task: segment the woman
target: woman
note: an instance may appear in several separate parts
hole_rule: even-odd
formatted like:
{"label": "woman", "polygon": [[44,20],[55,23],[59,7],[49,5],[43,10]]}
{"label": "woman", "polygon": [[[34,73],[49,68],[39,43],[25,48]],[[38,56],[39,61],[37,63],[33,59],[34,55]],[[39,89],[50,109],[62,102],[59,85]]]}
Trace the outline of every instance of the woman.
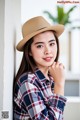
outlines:
{"label": "woman", "polygon": [[63,119],[63,115],[64,107],[66,102],[66,98],[64,96],[64,91],[65,79],[64,68],[63,64],[58,61],[59,55],[59,44],[58,37],[62,34],[64,30],[64,26],[63,25],[59,25],[51,26],[42,16],[38,16],[31,19],[24,23],[23,28],[22,26],[23,39],[18,43],[17,48],[18,51],[23,51],[23,56],[20,67],[14,81],[14,94],[13,98],[14,104],[13,103],[14,115],[14,120],[61,120]]}

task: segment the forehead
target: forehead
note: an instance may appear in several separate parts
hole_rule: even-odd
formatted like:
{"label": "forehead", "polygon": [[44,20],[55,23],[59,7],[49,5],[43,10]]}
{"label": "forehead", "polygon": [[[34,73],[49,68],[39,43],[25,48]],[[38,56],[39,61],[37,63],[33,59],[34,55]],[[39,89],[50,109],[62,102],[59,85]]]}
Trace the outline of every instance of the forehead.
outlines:
{"label": "forehead", "polygon": [[35,41],[38,40],[44,40],[44,39],[48,40],[55,39],[55,37],[53,31],[47,31],[40,33],[33,37],[33,38]]}

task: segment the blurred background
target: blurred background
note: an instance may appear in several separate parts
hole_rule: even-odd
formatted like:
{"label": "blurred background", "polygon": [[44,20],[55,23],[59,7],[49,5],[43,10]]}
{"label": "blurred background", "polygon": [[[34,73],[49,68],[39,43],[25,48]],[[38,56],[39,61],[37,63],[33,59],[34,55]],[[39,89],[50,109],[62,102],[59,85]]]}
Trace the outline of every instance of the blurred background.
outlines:
{"label": "blurred background", "polygon": [[15,47],[18,42],[22,39],[22,34],[21,27],[24,22],[31,18],[36,16],[40,16],[40,15],[44,17],[52,24],[62,24],[65,26],[65,30],[63,34],[59,37],[60,47],[60,56],[59,61],[63,63],[65,66],[66,75],[65,94],[68,100],[64,113],[64,120],[80,120],[80,71],[80,1],[76,0],[69,0],[71,1],[65,0],[51,0],[53,1],[47,0],[39,0],[41,1],[35,0],[8,0],[0,0],[0,49],[0,77],[0,94],[3,98],[0,98],[0,120],[2,117],[2,111],[7,111],[9,112],[9,116],[8,120],[12,120],[12,91],[14,75],[15,75],[21,61],[22,53],[17,52]]}

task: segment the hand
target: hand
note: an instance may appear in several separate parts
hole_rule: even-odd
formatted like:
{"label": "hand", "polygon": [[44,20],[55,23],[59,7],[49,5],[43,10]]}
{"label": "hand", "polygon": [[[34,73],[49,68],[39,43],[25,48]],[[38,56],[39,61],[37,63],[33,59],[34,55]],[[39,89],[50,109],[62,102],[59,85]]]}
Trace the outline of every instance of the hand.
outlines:
{"label": "hand", "polygon": [[54,62],[52,66],[49,67],[49,71],[54,80],[55,84],[54,89],[56,94],[57,93],[63,94],[64,92],[65,76],[65,72],[63,64],[58,62]]}

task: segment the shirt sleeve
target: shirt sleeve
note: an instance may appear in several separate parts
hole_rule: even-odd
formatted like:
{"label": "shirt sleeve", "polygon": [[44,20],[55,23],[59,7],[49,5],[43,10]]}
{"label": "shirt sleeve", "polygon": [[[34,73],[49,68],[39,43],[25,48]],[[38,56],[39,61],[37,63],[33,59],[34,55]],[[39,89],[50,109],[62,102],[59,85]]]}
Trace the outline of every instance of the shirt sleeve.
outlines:
{"label": "shirt sleeve", "polygon": [[45,100],[44,99],[44,98],[41,91],[34,85],[28,82],[27,82],[21,86],[19,92],[18,91],[18,96],[22,96],[20,98],[20,104],[23,104],[24,103],[26,110],[26,112],[27,110],[31,119],[32,120],[63,120],[63,115],[64,107],[66,102],[66,98],[65,97],[54,94],[49,97],[49,99]]}

